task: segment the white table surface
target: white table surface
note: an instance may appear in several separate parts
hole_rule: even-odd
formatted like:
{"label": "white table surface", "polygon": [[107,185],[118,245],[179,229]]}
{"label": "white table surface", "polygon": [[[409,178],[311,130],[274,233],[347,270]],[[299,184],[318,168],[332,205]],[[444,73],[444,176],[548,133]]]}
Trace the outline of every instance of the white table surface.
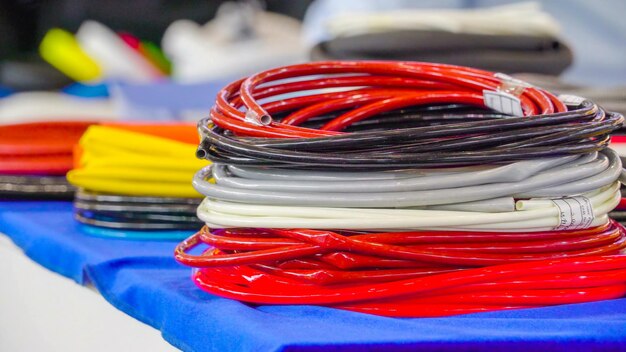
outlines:
{"label": "white table surface", "polygon": [[127,351],[178,351],[163,340],[159,331],[129,316],[113,307],[93,288],[81,286],[69,279],[43,268],[31,260],[4,235],[0,233],[0,351],[5,352],[108,351],[122,352]]}

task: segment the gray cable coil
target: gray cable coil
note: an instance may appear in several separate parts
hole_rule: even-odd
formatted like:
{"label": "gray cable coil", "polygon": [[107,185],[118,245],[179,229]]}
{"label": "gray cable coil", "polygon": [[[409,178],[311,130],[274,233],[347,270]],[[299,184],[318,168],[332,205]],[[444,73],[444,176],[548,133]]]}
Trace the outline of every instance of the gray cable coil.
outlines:
{"label": "gray cable coil", "polygon": [[[196,190],[209,198],[251,204],[330,207],[376,208],[420,207],[430,209],[489,211],[512,211],[513,198],[561,197],[577,195],[611,184],[619,178],[622,171],[621,161],[614,151],[608,149],[594,154],[522,161],[506,165],[489,168],[446,169],[438,172],[433,170],[367,173],[302,171],[253,168],[237,168],[221,165],[211,165],[199,171],[194,177],[193,185]],[[206,181],[212,177],[216,183]]]}

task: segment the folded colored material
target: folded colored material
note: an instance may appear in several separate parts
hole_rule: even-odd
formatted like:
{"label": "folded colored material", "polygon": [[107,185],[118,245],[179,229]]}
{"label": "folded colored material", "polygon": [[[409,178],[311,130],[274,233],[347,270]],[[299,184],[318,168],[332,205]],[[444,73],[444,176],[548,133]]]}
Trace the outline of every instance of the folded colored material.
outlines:
{"label": "folded colored material", "polygon": [[[173,239],[182,237],[180,231],[199,227],[200,222],[194,213],[201,197],[190,185],[196,168],[207,163],[196,159],[195,153],[198,136],[194,125],[166,124],[161,125],[147,124],[108,124],[110,125],[92,126],[82,137],[76,149],[76,168],[68,173],[67,178],[72,184],[80,188],[74,201],[75,219],[90,229],[88,233],[96,236],[134,238]],[[121,234],[114,230],[124,230]],[[150,237],[151,231],[156,236]]]}
{"label": "folded colored material", "polygon": [[79,139],[82,134],[93,122],[50,122],[15,124],[0,126],[0,174],[21,175],[64,175],[72,166],[72,152],[73,146]]}
{"label": "folded colored material", "polygon": [[71,199],[75,190],[66,180],[64,175],[73,166],[73,146],[79,139],[82,134],[93,122],[56,121],[52,122],[26,123],[0,126],[0,196],[6,198],[38,198],[45,199],[52,198]]}
{"label": "folded colored material", "polygon": [[80,140],[76,168],[68,173],[68,180],[75,186],[92,191],[119,195],[169,197],[201,197],[191,186],[191,181],[197,168],[208,163],[195,159],[196,146],[176,140],[133,131],[138,130],[167,136],[170,131],[173,138],[187,140],[198,137],[194,127],[184,126],[159,127],[152,126],[130,125],[128,131],[119,125],[115,127],[103,126],[95,126],[89,129]]}

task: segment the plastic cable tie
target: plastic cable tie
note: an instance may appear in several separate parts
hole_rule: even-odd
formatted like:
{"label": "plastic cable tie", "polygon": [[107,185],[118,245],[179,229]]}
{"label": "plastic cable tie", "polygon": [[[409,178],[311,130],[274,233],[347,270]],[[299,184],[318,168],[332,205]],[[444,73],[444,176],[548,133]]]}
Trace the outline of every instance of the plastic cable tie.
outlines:
{"label": "plastic cable tie", "polygon": [[523,110],[521,104],[521,100],[517,96],[503,91],[499,91],[483,90],[484,104],[488,107],[494,110],[504,114],[511,115],[518,117],[524,117]]}
{"label": "plastic cable tie", "polygon": [[494,77],[499,79],[501,82],[500,86],[495,90],[483,90],[484,104],[488,107],[494,110],[502,113],[519,117],[523,117],[524,116],[520,98],[526,88],[533,87],[528,83],[503,73],[495,73]]}

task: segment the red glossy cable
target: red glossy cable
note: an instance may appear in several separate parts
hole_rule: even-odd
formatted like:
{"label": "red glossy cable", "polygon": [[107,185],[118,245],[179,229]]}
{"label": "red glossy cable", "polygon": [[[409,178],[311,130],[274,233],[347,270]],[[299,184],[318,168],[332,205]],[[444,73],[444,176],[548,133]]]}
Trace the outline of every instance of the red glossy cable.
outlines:
{"label": "red glossy cable", "polygon": [[[500,305],[494,302],[498,299],[494,297],[484,297],[487,304],[474,303],[474,304],[428,302],[426,303],[414,303],[400,304],[396,302],[371,304],[364,303],[360,304],[331,306],[331,307],[365,313],[389,316],[394,317],[434,317],[502,310],[529,308],[561,304],[568,304],[590,302],[601,300],[613,299],[623,297],[626,292],[623,286],[613,286],[582,290],[576,289],[575,292],[568,294],[564,292],[560,295],[552,297],[552,302],[544,302],[544,304],[532,304],[533,297],[526,293],[524,294],[529,297],[519,300],[525,303],[519,304],[504,302]],[[471,300],[473,297],[456,297],[457,301],[467,300]],[[545,293],[541,292],[537,298],[546,298]]]}
{"label": "red glossy cable", "polygon": [[622,279],[621,284],[597,287],[581,288],[538,289],[518,290],[503,290],[483,292],[431,295],[424,297],[411,297],[401,301],[392,301],[396,304],[452,304],[462,302],[472,302],[473,304],[496,305],[551,305],[569,303],[577,303],[623,296],[626,292],[626,285]]}
{"label": "red glossy cable", "polygon": [[[626,256],[622,255],[596,256],[580,258],[571,258],[491,266],[392,282],[345,285],[330,288],[318,285],[306,284],[282,277],[272,277],[266,273],[249,267],[237,266],[228,269],[216,268],[198,270],[194,276],[196,283],[204,290],[224,297],[262,304],[309,304],[336,305],[362,301],[368,301],[429,293],[440,290],[487,282],[497,282],[505,280],[551,274],[581,273],[618,270],[626,268]],[[537,282],[537,287],[541,288],[541,282]]]}
{"label": "red glossy cable", "polygon": [[467,314],[485,312],[530,308],[537,307],[528,305],[520,306],[475,305],[469,304],[444,304],[446,305],[438,304],[414,305],[410,306],[405,305],[401,306],[393,304],[386,305],[366,306],[335,306],[335,308],[370,314],[381,315],[391,317],[402,318],[421,317],[426,318],[431,317],[442,317],[454,315]]}
{"label": "red glossy cable", "polygon": [[[483,294],[466,294],[443,297],[435,297],[431,299],[415,300],[415,302],[401,302],[393,301],[389,302],[361,303],[332,306],[337,308],[373,314],[401,317],[418,317],[441,316],[456,314],[464,314],[482,311],[491,311],[505,309],[514,309],[564,304],[582,303],[623,297],[626,292],[626,284],[582,289],[577,288],[569,290],[538,290],[515,292],[506,291],[487,295]],[[452,306],[457,308],[451,311]],[[472,302],[463,304],[462,302]]]}
{"label": "red glossy cable", "polygon": [[[482,96],[482,90],[498,90],[504,82],[491,72],[448,65],[408,62],[350,61],[333,61],[294,65],[266,71],[235,82],[229,85],[219,93],[211,115],[214,122],[221,127],[231,130],[240,135],[263,137],[278,137],[285,138],[326,136],[334,133],[288,125],[302,122],[295,117],[287,119],[284,123],[273,122],[268,126],[251,126],[246,120],[246,114],[258,119],[282,110],[281,103],[271,102],[261,104],[256,100],[268,98],[282,94],[323,88],[352,87],[369,87],[380,91],[384,88],[392,90],[409,89],[415,94],[433,93],[443,89],[459,94],[473,93]],[[567,111],[565,105],[550,93],[534,87],[525,87],[520,96],[525,116]],[[324,98],[307,95],[288,99],[287,106],[306,109],[308,116],[313,116],[316,109],[310,104],[322,103]],[[343,97],[324,106],[319,106],[319,112],[335,111],[350,98],[350,93],[342,93]],[[315,75],[335,75],[335,76],[292,82],[283,82],[288,79]],[[349,119],[343,123],[339,120],[330,122],[326,129],[340,129],[350,124]],[[377,102],[372,102],[372,108],[383,109],[386,102],[382,99]],[[442,97],[440,103],[454,102],[454,99],[446,99]],[[291,115],[305,114],[305,112],[295,111]],[[360,89],[352,94],[360,94]],[[417,100],[413,105],[421,104]],[[472,101],[481,105],[481,101]]]}
{"label": "red glossy cable", "polygon": [[[567,233],[561,237],[545,240],[538,236],[521,236],[515,233],[498,242],[499,235],[489,236],[479,236],[473,237],[460,235],[456,238],[449,236],[420,236],[415,233],[408,233],[417,236],[400,238],[390,233],[388,240],[379,234],[369,235],[357,235],[361,239],[369,239],[373,242],[391,244],[404,244],[412,248],[460,250],[469,251],[490,251],[513,253],[530,251],[535,252],[547,252],[562,248],[563,250],[590,247],[598,243],[610,242],[619,236],[619,232],[614,229],[587,235],[578,235]],[[223,250],[259,250],[291,245],[301,244],[297,241],[285,238],[275,237],[252,238],[247,236],[236,236],[239,234],[231,232],[228,236],[221,235],[216,236],[204,231],[201,235],[201,240],[205,243]],[[214,233],[223,232],[217,229]]]}
{"label": "red glossy cable", "polygon": [[[532,275],[524,277],[523,272],[516,279],[487,281],[465,285],[448,287],[421,292],[417,295],[396,295],[376,299],[376,302],[384,303],[391,301],[399,303],[415,302],[415,299],[466,293],[486,293],[505,290],[512,291],[524,291],[541,289],[590,288],[604,286],[613,286],[623,284],[626,279],[624,269],[599,271]],[[308,291],[321,293],[328,292],[335,287],[341,287],[342,290],[350,287],[360,289],[374,285],[381,290],[388,286],[373,282],[359,282],[325,287],[318,284],[319,279],[302,281],[302,277],[276,276],[262,268],[254,267],[237,267],[231,270],[225,270],[221,268],[201,269],[201,271],[210,273],[211,277],[215,279],[219,277],[242,287],[253,289],[258,293],[265,293],[271,296],[304,294]],[[371,298],[365,296],[355,300],[369,302]]]}
{"label": "red glossy cable", "polygon": [[[626,256],[617,254],[624,245],[624,229],[614,221],[592,229],[530,233],[492,233],[447,231],[366,234],[349,232],[327,236],[326,231],[259,229],[232,229],[200,232],[177,247],[176,258],[184,264],[201,267],[194,275],[194,282],[205,291],[226,297],[259,304],[316,304],[369,313],[392,316],[439,316],[475,312],[590,301],[620,297],[626,293]],[[446,251],[448,259],[473,252],[499,252],[501,264],[472,269],[437,260],[428,262],[400,259],[395,251],[386,251],[399,245],[432,252],[434,248]],[[374,254],[359,246],[344,248],[346,243],[336,236],[382,244]],[[550,253],[564,259],[529,260],[521,254],[536,252]],[[213,246],[201,256],[189,256],[185,251],[201,243]],[[595,256],[594,253],[610,253],[614,256]],[[594,249],[581,253],[581,247]]]}
{"label": "red glossy cable", "polygon": [[5,125],[0,126],[0,173],[12,175],[63,175],[73,167],[73,148],[84,132],[93,122],[56,121],[54,122],[41,122]]}
{"label": "red glossy cable", "polygon": [[[581,231],[563,231],[557,232],[560,236],[550,239],[538,240],[538,236],[550,236],[551,232],[530,235],[531,239],[526,241],[524,233],[517,234],[517,242],[496,242],[494,236],[506,236],[502,234],[492,235],[487,232],[482,241],[472,244],[467,244],[467,237],[479,234],[471,232],[469,236],[459,235],[456,244],[448,242],[437,243],[434,235],[430,237],[430,244],[415,245],[419,232],[387,234],[366,234],[347,236],[331,231],[271,229],[268,233],[280,236],[284,240],[269,240],[265,238],[257,241],[253,238],[239,239],[232,230],[221,236],[211,233],[206,227],[176,248],[176,259],[185,264],[198,267],[253,264],[261,262],[281,261],[314,255],[331,255],[337,252],[348,252],[373,257],[384,257],[438,265],[477,266],[502,264],[513,260],[518,261],[540,260],[558,257],[612,254],[626,247],[626,240],[623,227],[612,221],[609,227],[604,226]],[[205,243],[220,249],[233,252],[214,256],[192,256],[185,252],[201,243]],[[397,243],[413,243],[409,245],[392,244]],[[483,242],[490,237],[491,242]],[[426,232],[427,236],[435,232]],[[406,236],[404,242],[401,236]],[[290,239],[295,241],[284,241]]]}

